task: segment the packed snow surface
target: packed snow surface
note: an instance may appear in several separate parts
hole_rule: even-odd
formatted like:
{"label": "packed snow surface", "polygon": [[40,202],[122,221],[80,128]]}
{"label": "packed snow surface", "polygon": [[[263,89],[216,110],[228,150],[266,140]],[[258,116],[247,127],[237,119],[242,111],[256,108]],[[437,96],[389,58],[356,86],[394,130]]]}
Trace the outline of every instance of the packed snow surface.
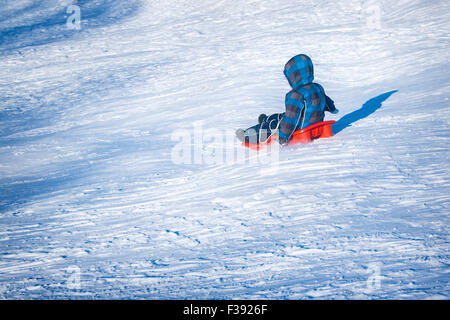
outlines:
{"label": "packed snow surface", "polygon": [[[348,1],[264,0],[58,1],[0,0],[0,299],[234,299],[449,299],[450,102],[449,1],[410,0]],[[252,161],[257,155],[248,149],[241,160],[216,161],[223,146],[223,158],[243,151],[232,135],[234,130],[254,125],[260,113],[283,112],[285,94],[290,90],[282,72],[285,62],[298,53],[308,54],[315,63],[315,76],[341,112],[326,119],[336,121],[333,138],[279,149],[278,161]],[[185,149],[192,151],[192,161],[181,161],[176,157]],[[223,139],[210,139],[207,131]]]}

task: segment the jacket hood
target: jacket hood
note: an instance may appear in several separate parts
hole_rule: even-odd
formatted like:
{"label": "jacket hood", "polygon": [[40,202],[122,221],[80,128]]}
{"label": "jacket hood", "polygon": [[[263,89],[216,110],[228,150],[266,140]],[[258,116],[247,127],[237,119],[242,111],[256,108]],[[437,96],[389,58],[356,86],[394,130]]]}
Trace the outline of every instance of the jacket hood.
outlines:
{"label": "jacket hood", "polygon": [[306,55],[300,54],[290,59],[286,64],[284,69],[284,73],[289,83],[293,89],[297,88],[297,87],[306,85],[312,83],[314,79],[314,72],[312,60]]}

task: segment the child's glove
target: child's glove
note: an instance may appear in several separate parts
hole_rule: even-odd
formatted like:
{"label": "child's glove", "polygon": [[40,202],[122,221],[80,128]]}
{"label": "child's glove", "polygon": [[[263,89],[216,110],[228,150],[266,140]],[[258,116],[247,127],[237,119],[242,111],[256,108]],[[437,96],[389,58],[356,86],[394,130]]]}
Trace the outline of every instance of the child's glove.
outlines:
{"label": "child's glove", "polygon": [[336,114],[340,111],[336,108],[332,111],[331,112],[332,114]]}
{"label": "child's glove", "polygon": [[337,108],[336,108],[333,100],[327,96],[325,94],[326,104],[325,102],[325,107],[324,111],[331,112],[329,113],[335,114],[339,112]]}

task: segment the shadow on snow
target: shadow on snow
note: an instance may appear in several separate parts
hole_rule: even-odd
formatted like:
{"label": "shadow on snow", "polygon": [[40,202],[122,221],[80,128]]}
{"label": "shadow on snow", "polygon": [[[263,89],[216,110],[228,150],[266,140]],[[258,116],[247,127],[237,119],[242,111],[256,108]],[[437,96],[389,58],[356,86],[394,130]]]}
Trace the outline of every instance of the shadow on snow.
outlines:
{"label": "shadow on snow", "polygon": [[394,91],[387,92],[380,95],[369,100],[363,104],[361,108],[350,113],[345,115],[334,124],[333,125],[333,135],[337,134],[346,128],[351,126],[354,123],[369,116],[381,107],[383,102],[388,99],[391,95],[397,92],[399,90],[392,90]]}

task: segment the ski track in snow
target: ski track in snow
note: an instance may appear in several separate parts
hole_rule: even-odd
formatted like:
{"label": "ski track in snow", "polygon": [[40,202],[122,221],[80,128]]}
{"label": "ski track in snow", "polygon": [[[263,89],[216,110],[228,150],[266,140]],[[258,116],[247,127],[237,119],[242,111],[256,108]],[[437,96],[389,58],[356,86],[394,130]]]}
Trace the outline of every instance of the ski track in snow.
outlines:
{"label": "ski track in snow", "polygon": [[[68,30],[65,26],[67,1],[1,1],[0,24],[0,297],[20,299],[125,299],[129,298],[162,299],[331,299],[448,299],[449,285],[449,54],[450,4],[446,1],[373,1],[381,10],[381,30],[367,25],[367,5],[362,1],[219,1],[80,1],[82,30]],[[259,114],[283,111],[287,85],[282,72],[285,61],[297,53],[307,53],[315,63],[316,79],[334,100],[341,113],[326,118],[338,120],[335,137],[281,150],[278,170],[247,161],[216,165],[196,164],[176,165],[171,159],[173,131],[180,129],[193,131],[193,121],[202,120],[203,128],[226,130],[253,125]],[[78,288],[68,286],[72,267],[80,268],[80,283]],[[379,273],[379,287],[367,285],[374,270]]]}

